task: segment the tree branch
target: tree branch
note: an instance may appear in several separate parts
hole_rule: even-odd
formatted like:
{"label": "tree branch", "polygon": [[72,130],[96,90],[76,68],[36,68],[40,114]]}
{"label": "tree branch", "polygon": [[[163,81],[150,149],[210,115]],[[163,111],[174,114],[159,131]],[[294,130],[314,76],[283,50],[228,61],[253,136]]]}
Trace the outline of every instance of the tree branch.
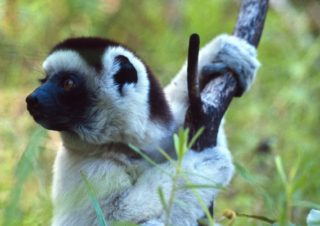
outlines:
{"label": "tree branch", "polygon": [[268,0],[243,0],[241,5],[239,14],[238,18],[233,34],[236,36],[245,40],[256,47],[258,46],[263,29],[266,16],[268,7]]}
{"label": "tree branch", "polygon": [[[218,130],[222,119],[233,98],[236,94],[237,82],[232,72],[227,72],[208,83],[201,93],[202,108],[200,111],[197,106],[193,108],[192,103],[190,103],[190,107],[187,113],[185,121],[185,126],[189,128],[191,137],[201,126],[205,125],[205,130],[193,147],[194,150],[200,151],[208,147],[216,146],[217,141]],[[245,40],[251,44],[257,47],[260,40],[268,7],[268,0],[243,0],[241,4],[239,15],[234,31],[234,35]],[[188,78],[188,81],[194,79]],[[194,76],[191,73],[190,76]]]}

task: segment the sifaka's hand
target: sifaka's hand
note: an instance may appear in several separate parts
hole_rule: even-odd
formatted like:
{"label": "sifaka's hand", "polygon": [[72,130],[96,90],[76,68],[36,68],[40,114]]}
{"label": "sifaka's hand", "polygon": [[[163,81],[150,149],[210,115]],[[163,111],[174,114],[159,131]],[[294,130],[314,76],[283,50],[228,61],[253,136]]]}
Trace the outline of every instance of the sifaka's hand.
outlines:
{"label": "sifaka's hand", "polygon": [[[236,96],[242,96],[244,92],[248,90],[251,86],[254,81],[256,74],[260,64],[257,58],[257,55],[255,47],[251,45],[244,40],[237,37],[223,34],[217,37],[204,48],[204,51],[200,52],[200,58],[200,62],[204,62],[201,59],[205,58],[210,59],[210,61],[200,66],[200,82],[201,88],[204,88],[207,83],[212,79],[228,71],[236,78],[237,82],[237,87]],[[213,49],[215,50],[207,53],[206,49]]]}

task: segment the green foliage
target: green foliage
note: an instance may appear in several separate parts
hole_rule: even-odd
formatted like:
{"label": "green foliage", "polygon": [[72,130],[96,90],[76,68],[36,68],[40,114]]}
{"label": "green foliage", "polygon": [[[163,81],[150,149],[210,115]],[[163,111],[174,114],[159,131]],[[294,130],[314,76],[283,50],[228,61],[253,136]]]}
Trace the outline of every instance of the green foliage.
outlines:
{"label": "green foliage", "polygon": [[22,219],[18,219],[22,217],[18,206],[23,199],[23,187],[26,182],[30,177],[30,176],[36,167],[39,155],[43,150],[43,146],[47,133],[47,131],[41,128],[37,128],[32,134],[29,142],[23,154],[17,164],[15,172],[15,181],[13,187],[8,197],[8,202],[5,209],[3,221],[3,225],[15,225]]}
{"label": "green foliage", "polygon": [[[141,0],[139,2],[127,0],[96,0],[92,1],[74,0],[51,1],[47,0],[2,0],[0,4],[0,104],[0,222],[9,225],[49,225],[51,212],[50,199],[50,178],[53,159],[59,142],[57,136],[50,132],[50,138],[44,141],[45,133],[35,131],[35,124],[25,109],[24,98],[37,84],[37,79],[42,77],[41,64],[43,59],[55,43],[69,36],[83,36],[92,35],[112,38],[122,42],[134,49],[152,68],[163,84],[167,83],[177,71],[186,57],[188,35],[194,32],[200,33],[202,45],[218,33],[231,32],[237,16],[238,5],[232,0],[220,0],[186,1],[175,0],[171,1]],[[216,216],[221,216],[224,208],[234,209],[238,212],[267,216],[273,219],[277,219],[279,224],[286,225],[289,221],[302,226],[311,207],[319,209],[320,201],[319,162],[317,158],[319,149],[320,70],[320,38],[310,28],[310,19],[304,10],[287,7],[281,12],[270,9],[259,49],[259,57],[263,65],[251,91],[233,102],[228,112],[226,125],[230,147],[236,162],[237,174],[226,192],[216,202]],[[232,225],[263,225],[258,220],[238,217]],[[269,141],[267,151],[261,151],[261,144]],[[37,134],[38,140],[33,137]]]}

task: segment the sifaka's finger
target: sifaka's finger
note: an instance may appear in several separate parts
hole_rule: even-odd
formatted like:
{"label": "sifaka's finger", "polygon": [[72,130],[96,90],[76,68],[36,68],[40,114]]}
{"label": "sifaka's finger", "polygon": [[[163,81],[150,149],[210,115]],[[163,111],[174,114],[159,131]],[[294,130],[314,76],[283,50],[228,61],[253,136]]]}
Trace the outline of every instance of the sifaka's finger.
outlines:
{"label": "sifaka's finger", "polygon": [[200,85],[199,83],[200,93],[206,85],[213,79],[229,71],[229,69],[226,64],[225,64],[221,62],[213,62],[213,63],[205,65],[201,70],[200,75]]}

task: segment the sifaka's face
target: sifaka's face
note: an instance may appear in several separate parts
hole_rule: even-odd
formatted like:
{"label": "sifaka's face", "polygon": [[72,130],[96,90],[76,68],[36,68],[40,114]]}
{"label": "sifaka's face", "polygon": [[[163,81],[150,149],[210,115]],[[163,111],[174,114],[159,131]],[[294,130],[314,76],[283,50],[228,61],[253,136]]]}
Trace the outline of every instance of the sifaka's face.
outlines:
{"label": "sifaka's face", "polygon": [[86,119],[86,113],[92,102],[93,97],[90,97],[88,89],[86,86],[85,80],[78,72],[70,71],[60,71],[47,76],[41,80],[41,85],[30,94],[26,99],[28,110],[36,122],[47,129],[59,131],[68,131],[78,124],[83,124]]}
{"label": "sifaka's face", "polygon": [[103,64],[101,59],[104,51],[109,45],[116,45],[115,43],[106,41],[102,39],[86,38],[77,38],[73,39],[69,39],[56,45],[43,63],[43,69],[45,73],[45,78],[40,80],[41,85],[30,94],[26,99],[28,110],[36,122],[47,129],[59,131],[72,131],[76,128],[87,124],[90,119],[88,112],[96,103],[94,95],[97,91],[94,83],[102,69]]}
{"label": "sifaka's face", "polygon": [[[116,43],[107,40],[91,38],[77,38],[68,40],[56,45],[42,65],[46,76],[41,81],[41,85],[30,94],[26,99],[28,110],[36,122],[47,129],[78,134],[83,139],[92,143],[101,143],[121,140],[127,133],[136,134],[145,130],[146,118],[162,119],[162,114],[154,114],[156,105],[150,108],[148,104],[153,96],[149,92],[150,82],[146,68],[141,61],[133,53]],[[159,106],[160,102],[152,101]],[[152,85],[157,85],[155,80]],[[164,102],[164,96],[161,101]]]}
{"label": "sifaka's face", "polygon": [[[103,70],[103,54],[108,47],[117,46],[117,43],[99,38],[77,38],[73,39],[69,39],[55,46],[43,64],[43,68],[46,75],[44,79],[40,80],[41,85],[26,98],[27,108],[34,120],[42,126],[50,130],[63,131],[73,131],[78,128],[88,125],[87,127],[92,127],[92,121],[96,121],[91,116],[91,111],[97,103],[99,88],[102,82],[103,77],[101,74],[106,70]],[[122,75],[114,78],[118,85],[118,90],[122,92],[122,88],[125,83],[131,83],[136,82],[136,77],[127,77],[129,70],[117,74]],[[123,61],[117,60],[117,66]]]}

